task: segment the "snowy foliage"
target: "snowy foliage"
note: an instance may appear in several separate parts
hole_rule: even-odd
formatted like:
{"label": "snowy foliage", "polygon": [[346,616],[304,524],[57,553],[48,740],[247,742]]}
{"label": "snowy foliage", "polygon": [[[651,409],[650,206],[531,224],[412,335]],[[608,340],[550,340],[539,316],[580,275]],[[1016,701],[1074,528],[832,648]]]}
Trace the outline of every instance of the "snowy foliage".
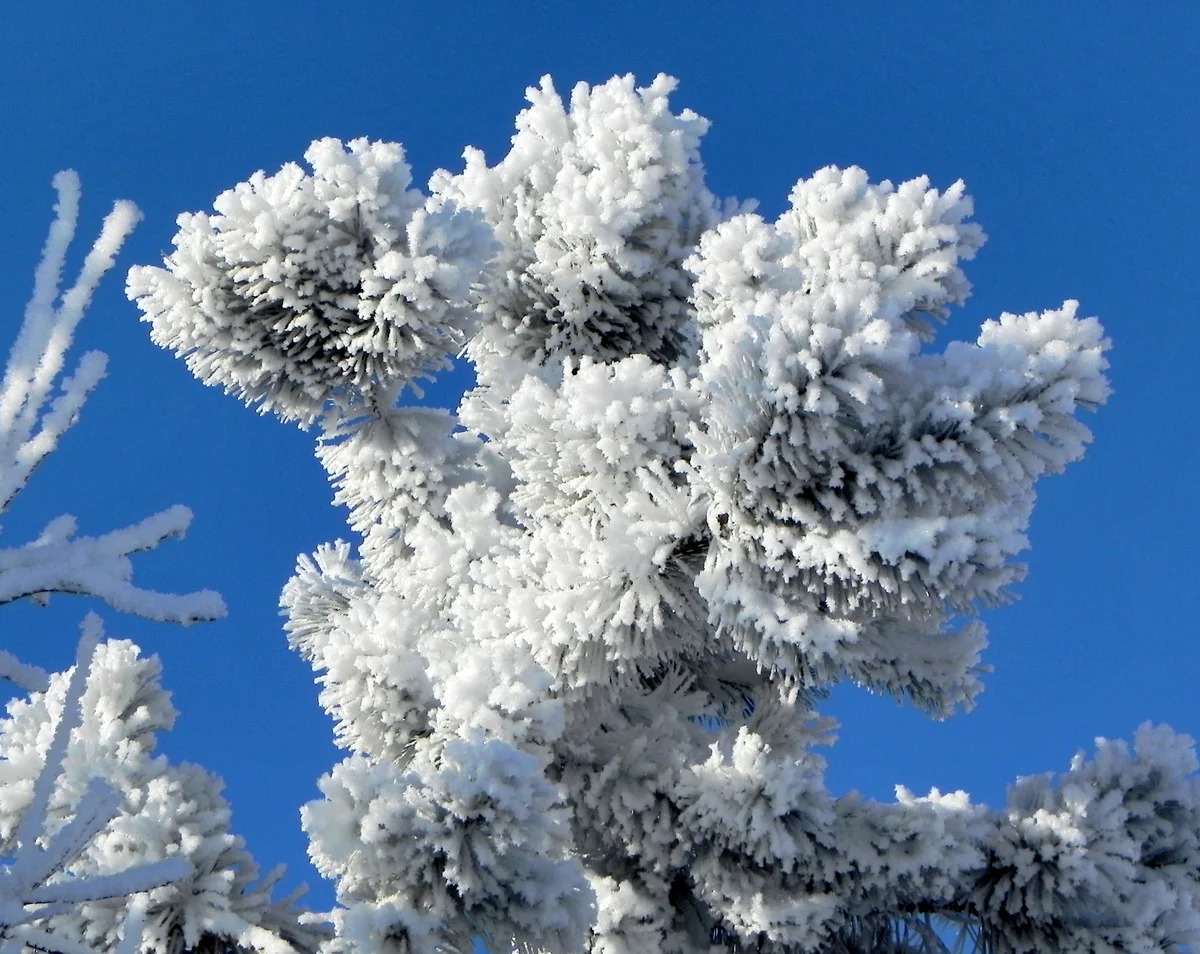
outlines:
{"label": "snowy foliage", "polygon": [[183,215],[168,270],[136,268],[130,272],[130,291],[153,317],[155,341],[180,353],[198,376],[288,419],[311,423],[329,402],[346,409],[389,404],[397,387],[447,364],[447,356],[459,350],[474,322],[468,293],[492,247],[479,215],[408,188],[412,176],[398,145],[357,139],[347,145],[327,138],[312,144],[306,155],[312,174],[291,163],[274,176],[259,174],[215,200],[216,215]]}
{"label": "snowy foliage", "polygon": [[[153,753],[156,731],[170,729],[176,714],[160,684],[157,658],[142,659],[136,646],[126,641],[103,642],[99,617],[87,614],[74,668],[54,675],[0,650],[0,674],[28,695],[11,700],[0,725],[0,949],[15,954],[26,947],[59,954],[219,951],[294,954],[315,952],[325,932],[302,925],[292,899],[272,900],[273,874],[255,886],[259,871],[239,838],[229,833],[229,813],[218,779],[193,765],[173,765]],[[89,352],[53,397],[73,335],[97,284],[140,215],[130,203],[118,203],[85,261],[78,281],[59,297],[60,277],[77,218],[80,186],[74,172],[56,177],[59,203],[27,311],[0,385],[0,484],[5,512],[38,466],[52,452],[104,372],[106,356]],[[58,516],[32,543],[0,549],[0,604],[27,597],[43,603],[58,592],[99,598],[115,609],[154,620],[189,623],[223,616],[224,605],[216,593],[162,594],[134,586],[129,556],[185,531],[192,517],[185,507],[175,507],[133,525],[93,537],[76,537],[74,517]]]}
{"label": "snowy foliage", "polygon": [[590,356],[606,361],[644,353],[664,363],[680,359],[692,349],[689,295],[691,282],[683,263],[701,233],[719,218],[714,198],[704,186],[698,144],[709,123],[689,110],[673,115],[667,100],[675,82],[664,76],[635,93],[631,76],[595,88],[577,87],[567,109],[547,78],[528,94],[533,107],[519,115],[511,152],[492,169],[480,151],[468,148],[462,175],[435,174],[431,190],[483,213],[501,245],[477,304],[486,321],[471,352],[476,363],[493,371],[504,366],[487,359],[491,354],[535,364],[570,356]]}
{"label": "snowy foliage", "polygon": [[[361,954],[466,950],[480,936],[494,949],[631,953],[938,951],[952,930],[988,951],[1173,951],[1200,943],[1200,790],[1190,738],[1143,727],[1133,751],[1107,741],[1061,776],[1020,780],[1002,810],[973,804],[965,793],[898,794],[890,805],[827,791],[817,750],[835,727],[814,708],[840,679],[910,700],[938,719],[970,707],[980,688],[986,638],[978,610],[1005,600],[1018,580],[1037,480],[1080,458],[1090,435],[1076,414],[1106,401],[1106,338],[1075,304],[987,321],[974,340],[935,345],[935,330],[970,293],[963,268],[985,241],[962,184],[871,182],[863,170],[827,168],[798,183],[775,222],[707,191],[698,147],[707,121],[670,110],[668,77],[639,90],[627,76],[559,98],[548,78],[531,91],[508,154],[494,165],[470,149],[462,173],[435,172],[427,196],[409,189],[398,146],[322,140],[310,149],[311,178],[292,165],[221,195],[216,216],[186,215],[165,268],[135,268],[128,283],[157,340],[184,356],[198,376],[286,419],[323,424],[318,451],[360,544],[332,543],[303,558],[283,595],[291,642],[316,669],[338,742],[349,752],[303,815],[315,864],[338,884],[332,951]],[[460,347],[478,376],[456,412],[397,406],[403,387]],[[455,241],[415,242],[421,215],[438,216]],[[378,265],[394,255],[398,287],[380,290]]]}
{"label": "snowy foliage", "polygon": [[[240,839],[229,832],[230,811],[221,793],[221,780],[192,764],[173,765],[154,753],[155,733],[172,727],[176,714],[159,682],[160,667],[156,658],[141,658],[137,646],[127,641],[106,641],[71,672],[53,675],[46,690],[9,704],[9,718],[0,722],[0,836],[11,837],[18,819],[27,814],[37,778],[65,714],[78,708],[78,724],[58,754],[61,770],[43,806],[49,834],[78,824],[91,789],[99,785],[111,798],[110,810],[65,868],[71,884],[115,878],[113,874],[144,866],[172,864],[171,877],[144,887],[124,887],[115,895],[80,895],[74,905],[38,914],[53,935],[100,952],[118,949],[132,907],[141,919],[140,950],[164,952],[217,945],[270,954],[315,950],[321,935],[299,925],[290,898],[275,902],[269,895],[278,873],[255,886],[259,870]],[[73,696],[67,684],[76,671],[84,674]],[[142,892],[131,906],[124,894]]]}

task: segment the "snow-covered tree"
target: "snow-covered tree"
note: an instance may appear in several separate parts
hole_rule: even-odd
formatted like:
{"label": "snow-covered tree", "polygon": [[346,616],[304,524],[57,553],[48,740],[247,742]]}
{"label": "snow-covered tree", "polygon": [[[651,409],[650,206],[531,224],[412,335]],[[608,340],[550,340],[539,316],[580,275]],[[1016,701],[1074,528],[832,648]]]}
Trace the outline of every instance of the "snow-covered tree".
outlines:
{"label": "snow-covered tree", "polygon": [[[531,91],[508,154],[494,165],[470,149],[462,173],[436,172],[426,193],[414,188],[400,145],[363,140],[314,142],[301,165],[256,175],[215,199],[213,214],[185,215],[165,266],[133,268],[128,286],[160,344],[177,352],[200,378],[284,419],[320,427],[319,454],[360,543],[332,543],[303,558],[282,596],[292,643],[316,669],[345,757],[303,814],[315,865],[338,884],[332,951],[362,954],[466,948],[481,935],[493,950],[634,952],[939,950],[955,929],[984,951],[1169,952],[1200,943],[1200,788],[1191,739],[1144,726],[1133,749],[1106,741],[1062,775],[1020,780],[998,811],[936,791],[886,804],[828,792],[818,752],[834,726],[816,710],[824,691],[840,679],[909,700],[938,719],[970,706],[980,690],[985,631],[977,616],[1018,582],[1036,481],[1080,457],[1090,436],[1076,414],[1107,399],[1104,331],[1075,304],[985,322],[976,339],[935,346],[935,330],[971,290],[961,267],[984,243],[962,184],[871,182],[860,168],[825,168],[794,186],[788,210],[772,222],[707,190],[699,150],[705,119],[669,108],[670,78],[639,88],[628,76],[560,98],[548,79]],[[477,380],[455,412],[403,406],[403,394],[458,356],[471,360]]]}
{"label": "snow-covered tree", "polygon": [[[203,951],[302,954],[315,951],[324,932],[302,925],[291,898],[270,898],[277,874],[254,886],[259,871],[240,839],[229,832],[230,813],[217,778],[192,765],[174,765],[153,753],[156,731],[170,729],[176,714],[158,681],[160,665],[128,641],[103,641],[100,618],[88,613],[74,667],[53,675],[0,650],[0,674],[28,694],[12,700],[0,725],[0,901],[0,947],[8,954],[28,948],[65,954]],[[60,296],[61,274],[77,221],[80,195],[77,175],[68,171],[55,178],[59,201],[30,301],[0,385],[0,512],[6,512],[36,468],[56,447],[105,371],[105,355],[85,353],[72,375],[62,378],[66,353],[95,288],[140,215],[130,202],[116,203],[75,284]],[[99,598],[113,608],[146,618],[187,624],[224,615],[224,605],[217,593],[161,594],[135,586],[129,556],[185,532],[192,516],[184,507],[177,507],[97,537],[79,537],[72,516],[57,517],[29,544],[0,548],[0,604],[27,597],[43,603],[59,593]]]}

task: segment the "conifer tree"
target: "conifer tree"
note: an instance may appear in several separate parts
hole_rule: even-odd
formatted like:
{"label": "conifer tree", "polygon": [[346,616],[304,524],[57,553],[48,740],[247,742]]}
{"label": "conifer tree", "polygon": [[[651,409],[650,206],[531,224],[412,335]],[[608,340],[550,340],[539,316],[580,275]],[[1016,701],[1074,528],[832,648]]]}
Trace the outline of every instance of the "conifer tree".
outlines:
{"label": "conifer tree", "polygon": [[[1036,481],[1079,458],[1091,436],[1076,415],[1106,401],[1104,331],[1075,304],[986,321],[974,341],[936,345],[936,330],[971,291],[962,267],[985,242],[962,184],[872,182],[860,168],[826,168],[795,184],[787,211],[772,222],[707,190],[699,149],[708,122],[667,102],[675,82],[662,76],[643,89],[627,76],[559,98],[548,78],[530,92],[508,154],[495,164],[470,149],[462,173],[439,172],[419,191],[398,144],[324,139],[272,176],[261,172],[215,199],[214,212],[185,215],[164,266],[133,268],[128,285],[158,343],[180,355],[198,377],[281,419],[319,428],[318,453],[359,542],[326,544],[302,559],[283,596],[291,642],[320,675],[322,702],[347,753],[303,815],[315,864],[338,885],[332,951],[371,954],[463,949],[482,936],[493,951],[820,952],[942,950],[951,931],[992,952],[1172,952],[1200,942],[1200,792],[1191,740],[1163,728],[1140,728],[1133,748],[1107,741],[1060,775],[1021,780],[999,810],[936,791],[883,803],[828,791],[818,750],[834,726],[818,713],[822,693],[841,679],[899,697],[939,718],[970,707],[980,689],[986,640],[979,609],[1003,601],[1018,580]],[[472,362],[477,380],[455,411],[405,406],[404,395],[459,355]]]}

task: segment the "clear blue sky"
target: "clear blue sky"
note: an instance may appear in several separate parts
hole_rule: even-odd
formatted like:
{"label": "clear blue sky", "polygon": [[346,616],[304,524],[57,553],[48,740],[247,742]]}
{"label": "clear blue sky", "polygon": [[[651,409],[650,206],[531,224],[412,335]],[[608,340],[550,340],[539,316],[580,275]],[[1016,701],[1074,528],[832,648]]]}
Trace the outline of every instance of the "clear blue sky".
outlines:
{"label": "clear blue sky", "polygon": [[[831,786],[890,798],[891,786],[963,788],[994,804],[1014,776],[1062,768],[1094,735],[1127,736],[1147,718],[1200,735],[1200,656],[1196,604],[1198,423],[1197,248],[1200,238],[1200,5],[1185,2],[809,3],[293,2],[44,2],[0,4],[0,208],[0,339],[14,335],[50,214],[52,173],[69,165],[84,179],[84,233],[95,229],[113,197],[133,198],[147,214],[120,264],[156,262],[170,244],[176,213],[207,208],[216,194],[255,171],[298,159],[312,138],[367,136],[404,142],[419,181],[440,165],[458,169],[465,144],[502,156],[526,87],[551,72],[561,89],[631,71],[647,82],[660,70],[682,80],[674,101],[712,119],[705,157],[713,191],[758,199],[769,216],[781,210],[793,181],[828,163],[862,165],[877,179],[929,174],[940,187],[964,177],[990,241],[968,271],[977,292],[944,333],[967,339],[988,316],[1053,307],[1071,296],[1104,321],[1114,342],[1111,404],[1091,420],[1097,439],[1085,462],[1042,484],[1021,602],[990,614],[993,674],[976,712],[940,724],[854,690],[838,691],[829,709],[844,720],[843,741],[829,752]],[[287,649],[275,603],[297,555],[347,532],[305,436],[194,382],[182,364],[152,346],[113,274],[81,329],[80,346],[108,351],[112,369],[76,427],[5,520],[3,542],[20,544],[57,513],[74,512],[85,532],[103,532],[180,501],[196,511],[193,533],[138,561],[140,581],[163,588],[218,588],[231,606],[228,620],[183,631],[104,614],[109,630],[161,655],[182,718],[163,746],[174,758],[197,761],[225,776],[237,827],[265,867],[284,860],[322,906],[332,894],[308,868],[296,812],[337,757],[309,669]],[[4,608],[0,644],[43,666],[66,666],[85,605],[60,597],[50,609]]]}

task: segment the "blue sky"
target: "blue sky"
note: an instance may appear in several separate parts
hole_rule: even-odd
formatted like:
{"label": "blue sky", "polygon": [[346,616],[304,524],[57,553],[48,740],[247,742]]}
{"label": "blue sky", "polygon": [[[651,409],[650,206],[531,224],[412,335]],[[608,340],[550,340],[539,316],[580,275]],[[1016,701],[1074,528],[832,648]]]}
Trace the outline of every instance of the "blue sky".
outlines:
{"label": "blue sky", "polygon": [[[93,232],[114,197],[133,198],[147,215],[119,264],[155,263],[169,247],[177,213],[207,208],[216,194],[260,168],[273,171],[322,135],[400,140],[420,181],[440,165],[456,169],[468,143],[501,157],[526,88],[550,72],[561,90],[621,73],[672,73],[682,81],[673,101],[713,120],[705,151],[709,184],[716,194],[758,198],[766,215],[778,214],[794,181],[829,163],[862,165],[878,180],[928,174],[939,187],[964,177],[990,241],[967,271],[977,290],[942,334],[967,339],[988,316],[1054,307],[1070,297],[1103,320],[1114,342],[1112,402],[1090,421],[1097,439],[1085,461],[1042,484],[1020,602],[989,614],[992,674],[976,711],[941,724],[856,690],[837,691],[828,709],[843,720],[842,742],[829,751],[831,786],[889,798],[892,786],[960,788],[995,804],[1015,776],[1060,768],[1096,735],[1127,736],[1145,719],[1200,734],[1200,651],[1195,609],[1200,418],[1196,285],[1200,162],[1200,6],[1189,3],[748,3],[350,2],[44,3],[0,5],[1,341],[14,336],[50,214],[52,173],[76,167],[86,190],[82,234]],[[5,518],[2,543],[24,543],[50,517],[70,511],[86,533],[103,532],[179,502],[197,514],[190,536],[138,561],[140,582],[166,589],[218,588],[231,606],[228,620],[184,630],[104,614],[110,634],[130,637],[161,657],[182,718],[162,748],[225,776],[237,828],[266,867],[283,860],[321,906],[332,896],[307,865],[296,812],[337,757],[309,669],[287,649],[275,606],[297,555],[347,532],[305,434],[253,413],[192,379],[182,364],[154,347],[112,274],[80,330],[79,347],[108,351],[112,368],[77,426]],[[58,598],[50,609],[5,607],[0,645],[44,666],[67,666],[84,603]]]}

